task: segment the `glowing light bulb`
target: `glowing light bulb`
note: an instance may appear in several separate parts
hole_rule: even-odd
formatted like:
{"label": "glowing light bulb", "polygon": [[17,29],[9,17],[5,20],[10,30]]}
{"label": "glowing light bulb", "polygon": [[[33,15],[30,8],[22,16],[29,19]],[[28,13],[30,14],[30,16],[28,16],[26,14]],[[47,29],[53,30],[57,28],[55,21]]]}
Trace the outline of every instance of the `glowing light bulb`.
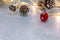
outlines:
{"label": "glowing light bulb", "polygon": [[13,0],[3,0],[4,3],[9,3],[13,2]]}
{"label": "glowing light bulb", "polygon": [[35,7],[36,6],[31,5],[32,13],[33,16],[35,16],[37,11]]}

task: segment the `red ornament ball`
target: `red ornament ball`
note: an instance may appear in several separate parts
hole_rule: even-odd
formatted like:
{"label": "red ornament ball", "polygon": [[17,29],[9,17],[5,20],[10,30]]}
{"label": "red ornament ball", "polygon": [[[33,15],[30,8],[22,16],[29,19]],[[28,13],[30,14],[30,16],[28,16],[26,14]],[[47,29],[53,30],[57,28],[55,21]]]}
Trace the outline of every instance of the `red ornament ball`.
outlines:
{"label": "red ornament ball", "polygon": [[48,13],[44,13],[40,14],[40,20],[44,22],[48,20]]}

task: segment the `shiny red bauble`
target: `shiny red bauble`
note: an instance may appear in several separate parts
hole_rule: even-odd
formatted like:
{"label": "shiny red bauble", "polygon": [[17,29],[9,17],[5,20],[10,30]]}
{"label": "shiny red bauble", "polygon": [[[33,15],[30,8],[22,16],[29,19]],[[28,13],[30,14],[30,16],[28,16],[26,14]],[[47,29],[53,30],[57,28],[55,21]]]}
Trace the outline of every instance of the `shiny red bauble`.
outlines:
{"label": "shiny red bauble", "polygon": [[48,20],[48,13],[44,12],[40,14],[40,20],[44,22]]}

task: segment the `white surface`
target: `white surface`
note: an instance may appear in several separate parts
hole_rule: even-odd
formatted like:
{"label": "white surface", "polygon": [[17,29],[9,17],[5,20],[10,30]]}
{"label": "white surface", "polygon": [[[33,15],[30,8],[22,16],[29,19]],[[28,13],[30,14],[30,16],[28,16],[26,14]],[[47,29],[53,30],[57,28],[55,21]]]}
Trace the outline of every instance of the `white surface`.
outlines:
{"label": "white surface", "polygon": [[[15,15],[16,16],[10,15],[9,9],[8,11],[7,7],[3,6],[5,7],[0,7],[0,40],[60,40],[60,22],[59,21],[57,22],[58,19],[54,18],[56,17],[50,16],[49,15],[49,20],[46,22],[41,22],[39,18],[40,14],[38,11],[37,14],[36,13],[33,17],[32,12],[30,12],[31,14],[27,16]],[[60,9],[54,9],[50,11],[48,12],[50,13],[55,13],[59,12]],[[16,13],[17,13],[17,12],[16,11]]]}

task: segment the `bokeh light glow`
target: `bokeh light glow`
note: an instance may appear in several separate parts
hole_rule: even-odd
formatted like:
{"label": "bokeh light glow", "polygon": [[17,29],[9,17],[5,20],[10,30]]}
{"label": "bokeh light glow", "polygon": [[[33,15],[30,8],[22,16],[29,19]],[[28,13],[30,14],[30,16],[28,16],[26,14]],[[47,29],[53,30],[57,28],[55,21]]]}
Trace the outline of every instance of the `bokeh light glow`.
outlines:
{"label": "bokeh light glow", "polygon": [[13,0],[3,0],[4,3],[9,3],[13,2]]}
{"label": "bokeh light glow", "polygon": [[37,11],[35,7],[32,5],[31,4],[32,14],[34,16],[35,16]]}
{"label": "bokeh light glow", "polygon": [[56,23],[60,23],[60,16],[55,16],[55,19]]}
{"label": "bokeh light glow", "polygon": [[56,13],[58,14],[54,14],[54,18],[56,23],[60,23],[60,13]]}

